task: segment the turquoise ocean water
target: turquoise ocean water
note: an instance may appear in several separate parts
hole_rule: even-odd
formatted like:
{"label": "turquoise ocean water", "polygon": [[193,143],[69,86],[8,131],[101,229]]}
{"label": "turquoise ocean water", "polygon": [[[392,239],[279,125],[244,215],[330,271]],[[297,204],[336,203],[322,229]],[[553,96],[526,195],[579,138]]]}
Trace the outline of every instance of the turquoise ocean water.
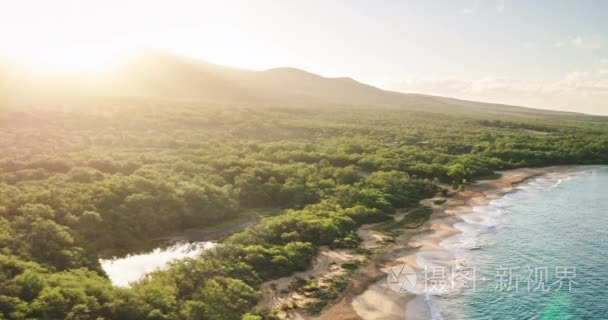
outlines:
{"label": "turquoise ocean water", "polygon": [[[493,201],[487,206],[475,207],[472,213],[463,217],[464,221],[456,225],[463,233],[445,240],[442,245],[457,256],[457,265],[467,270],[468,277],[451,293],[430,296],[429,303],[435,319],[537,319],[541,320],[566,319],[608,319],[608,167],[594,167],[563,173],[557,173],[533,179],[517,187],[516,191]],[[458,271],[454,271],[454,279],[458,279]],[[474,270],[475,278],[469,277]]]}

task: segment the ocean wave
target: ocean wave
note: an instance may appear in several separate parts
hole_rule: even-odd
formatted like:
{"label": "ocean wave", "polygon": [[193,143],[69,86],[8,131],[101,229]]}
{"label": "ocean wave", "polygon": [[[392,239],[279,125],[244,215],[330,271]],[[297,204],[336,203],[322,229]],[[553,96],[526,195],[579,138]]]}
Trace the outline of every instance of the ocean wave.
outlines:
{"label": "ocean wave", "polygon": [[435,301],[433,296],[427,293],[426,295],[425,293],[425,302],[426,302],[430,312],[431,318],[431,320],[443,320],[440,310]]}
{"label": "ocean wave", "polygon": [[[416,263],[423,268],[435,266],[447,266],[458,269],[475,267],[476,262],[472,252],[481,249],[488,244],[485,235],[504,226],[510,206],[532,199],[535,193],[559,187],[565,182],[586,174],[592,174],[594,170],[582,170],[565,173],[553,173],[532,179],[515,187],[513,192],[508,193],[497,199],[491,200],[487,205],[475,206],[471,208],[471,212],[460,217],[462,221],[455,223],[454,227],[462,232],[442,240],[440,245],[449,254],[445,255],[436,252],[418,252]],[[459,294],[468,284],[466,280],[461,279],[452,284],[449,290],[427,290],[423,292],[431,315],[431,319],[443,319],[441,310],[435,298],[439,296],[443,297]],[[446,261],[445,256],[451,257],[451,261]]]}

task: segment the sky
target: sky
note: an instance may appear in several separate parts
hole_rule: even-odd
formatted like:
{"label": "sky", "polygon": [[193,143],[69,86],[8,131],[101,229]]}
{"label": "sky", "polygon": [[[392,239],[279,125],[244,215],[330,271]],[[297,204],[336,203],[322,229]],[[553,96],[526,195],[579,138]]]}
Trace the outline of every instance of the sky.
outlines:
{"label": "sky", "polygon": [[70,68],[83,70],[101,68],[134,49],[148,48],[164,50],[230,66],[259,70],[283,66],[296,67],[328,77],[346,76],[386,89],[552,109],[608,115],[608,1],[575,0],[541,0],[527,1],[505,0],[421,0],[417,1],[375,0],[364,1],[354,0],[226,0],[222,1],[192,0],[157,1],[153,0],[0,0],[0,56],[39,68]]}

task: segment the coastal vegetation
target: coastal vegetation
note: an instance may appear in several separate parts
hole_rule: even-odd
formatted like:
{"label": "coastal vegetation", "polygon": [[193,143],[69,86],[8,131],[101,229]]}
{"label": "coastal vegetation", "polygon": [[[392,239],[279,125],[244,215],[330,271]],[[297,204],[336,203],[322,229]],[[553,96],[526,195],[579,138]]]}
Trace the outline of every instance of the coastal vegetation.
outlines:
{"label": "coastal vegetation", "polygon": [[[321,246],[356,248],[360,240],[355,231],[363,224],[385,221],[388,229],[398,209],[414,211],[400,223],[405,227],[417,227],[431,214],[417,202],[440,192],[445,185],[466,189],[466,184],[504,169],[570,164],[608,164],[608,126],[605,118],[567,118],[514,115],[502,120],[483,114],[435,113],[387,108],[268,108],[204,106],[177,102],[106,101],[87,107],[75,107],[3,109],[0,118],[0,319],[271,319],[273,315],[257,307],[260,283],[307,269]],[[166,269],[154,272],[128,288],[113,287],[98,263],[99,258],[125,254],[145,248],[155,239],[187,228],[207,227],[239,217],[249,209],[270,209],[273,213],[256,224],[226,238],[215,248],[204,252],[200,257],[175,261]],[[321,290],[308,283],[309,290],[323,299],[309,309],[317,312],[348,283],[339,280],[334,286]]]}

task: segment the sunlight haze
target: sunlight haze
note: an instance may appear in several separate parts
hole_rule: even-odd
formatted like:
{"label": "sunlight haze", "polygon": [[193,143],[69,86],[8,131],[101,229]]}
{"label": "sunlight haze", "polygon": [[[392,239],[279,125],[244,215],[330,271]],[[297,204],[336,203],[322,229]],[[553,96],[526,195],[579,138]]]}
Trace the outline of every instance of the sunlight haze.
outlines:
{"label": "sunlight haze", "polygon": [[608,25],[605,21],[608,3],[601,1],[511,1],[507,0],[467,1],[221,1],[31,1],[1,1],[0,5],[0,56],[19,65],[41,70],[100,71],[136,49],[153,48],[193,57],[214,63],[257,70],[286,66],[298,68],[325,76],[345,76],[389,90],[421,93],[542,108],[608,115],[605,102],[608,98]]}
{"label": "sunlight haze", "polygon": [[37,0],[0,0],[0,320],[106,319],[111,320],[448,320],[578,319],[605,320],[608,297],[608,61],[608,0]]}

